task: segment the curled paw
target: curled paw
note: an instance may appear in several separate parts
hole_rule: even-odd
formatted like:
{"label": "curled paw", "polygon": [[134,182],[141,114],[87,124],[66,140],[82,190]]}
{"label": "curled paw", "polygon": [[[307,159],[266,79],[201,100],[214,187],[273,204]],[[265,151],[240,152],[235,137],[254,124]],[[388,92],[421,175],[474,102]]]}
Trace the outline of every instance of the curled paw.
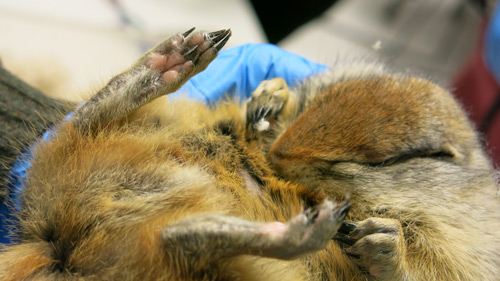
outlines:
{"label": "curled paw", "polygon": [[273,251],[277,257],[285,259],[291,259],[312,252],[323,249],[335,234],[340,227],[349,210],[351,205],[347,200],[339,203],[335,203],[327,199],[321,204],[313,208],[307,210],[293,218],[285,224],[275,225],[277,223],[267,224],[260,230],[265,233],[274,237],[272,245]]}
{"label": "curled paw", "polygon": [[405,249],[405,244],[404,237],[401,225],[398,220],[381,218],[370,218],[356,224],[352,223],[344,223],[339,230],[338,234],[333,239],[339,241],[346,254],[352,258],[356,263],[370,275],[378,280],[393,280],[401,275],[401,270],[404,266]]}
{"label": "curled paw", "polygon": [[247,104],[247,126],[251,126],[255,130],[259,131],[259,132],[268,130],[277,119],[279,114],[282,112],[289,98],[290,94],[288,87],[284,79],[280,78],[274,78],[274,79],[263,81],[253,93]]}

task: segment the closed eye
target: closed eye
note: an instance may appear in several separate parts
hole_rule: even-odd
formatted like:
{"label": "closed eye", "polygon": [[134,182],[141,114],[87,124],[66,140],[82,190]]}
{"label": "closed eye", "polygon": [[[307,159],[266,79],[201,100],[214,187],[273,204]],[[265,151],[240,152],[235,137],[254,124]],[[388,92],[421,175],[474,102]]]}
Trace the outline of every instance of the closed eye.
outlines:
{"label": "closed eye", "polygon": [[441,151],[431,151],[429,152],[417,152],[404,154],[394,157],[389,158],[383,161],[377,162],[362,162],[346,160],[329,160],[317,161],[314,166],[318,174],[317,174],[319,178],[342,180],[349,180],[357,177],[361,171],[351,165],[357,165],[374,168],[381,168],[399,164],[412,159],[419,158],[431,158],[440,161],[449,161],[455,156],[451,152]]}
{"label": "closed eye", "polygon": [[374,167],[382,167],[389,166],[403,162],[411,159],[418,158],[432,158],[441,160],[445,160],[450,159],[454,156],[452,153],[444,151],[431,151],[425,152],[418,151],[410,153],[400,155],[393,157],[389,158],[383,161],[377,162],[362,162],[358,164]]}
{"label": "closed eye", "polygon": [[340,163],[352,163],[366,166],[375,167],[384,167],[389,166],[403,162],[411,159],[418,158],[433,158],[439,160],[449,160],[455,156],[450,152],[442,151],[416,151],[409,153],[403,154],[393,157],[388,158],[382,161],[376,162],[363,162],[344,160],[325,160],[324,163],[327,164],[326,166],[330,167]]}

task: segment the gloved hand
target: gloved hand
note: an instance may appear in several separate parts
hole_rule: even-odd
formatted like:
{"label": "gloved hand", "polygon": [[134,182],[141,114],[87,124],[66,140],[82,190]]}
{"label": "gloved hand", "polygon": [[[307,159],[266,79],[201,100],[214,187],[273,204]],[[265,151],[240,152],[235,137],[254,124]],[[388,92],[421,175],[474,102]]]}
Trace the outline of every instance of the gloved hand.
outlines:
{"label": "gloved hand", "polygon": [[[211,104],[227,96],[238,99],[242,101],[249,97],[252,93],[263,80],[281,77],[292,87],[308,76],[327,70],[326,66],[312,62],[300,56],[283,50],[273,45],[267,44],[248,44],[221,51],[216,59],[202,72],[192,78],[174,94],[169,95],[170,98],[187,95],[189,97]],[[11,171],[10,191],[8,200],[13,208],[20,210],[20,196],[25,178],[31,162],[31,151],[28,149],[19,157]],[[10,242],[11,238],[7,236],[8,232],[8,221],[13,219],[11,211],[5,204],[0,204],[0,244]],[[46,131],[43,137],[47,141],[50,137],[51,131]],[[65,118],[70,118],[71,113]]]}

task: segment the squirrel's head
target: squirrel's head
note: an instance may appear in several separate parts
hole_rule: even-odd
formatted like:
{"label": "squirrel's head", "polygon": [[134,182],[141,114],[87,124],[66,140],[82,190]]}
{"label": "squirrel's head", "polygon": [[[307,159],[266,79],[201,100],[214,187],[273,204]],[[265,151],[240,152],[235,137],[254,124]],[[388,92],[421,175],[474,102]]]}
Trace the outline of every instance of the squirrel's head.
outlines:
{"label": "squirrel's head", "polygon": [[447,91],[424,79],[408,77],[382,76],[382,77],[343,81],[333,84],[318,95],[311,105],[298,117],[296,121],[281,134],[269,151],[268,158],[279,174],[289,179],[308,181],[325,178],[348,179],[365,172],[389,167],[402,166],[407,170],[418,161],[470,166],[476,162],[485,163],[480,144],[466,116],[461,108]]}

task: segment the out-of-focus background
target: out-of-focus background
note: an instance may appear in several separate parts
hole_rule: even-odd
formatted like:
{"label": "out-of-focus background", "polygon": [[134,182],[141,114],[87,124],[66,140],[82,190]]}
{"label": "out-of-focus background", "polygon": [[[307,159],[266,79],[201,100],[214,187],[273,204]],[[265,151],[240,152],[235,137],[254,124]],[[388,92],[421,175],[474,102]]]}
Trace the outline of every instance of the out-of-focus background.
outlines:
{"label": "out-of-focus background", "polygon": [[[227,47],[253,42],[273,42],[285,49],[324,64],[331,64],[338,58],[376,56],[404,68],[410,68],[446,85],[464,62],[473,48],[481,18],[481,11],[472,1],[458,0],[376,0],[308,1],[316,10],[289,11],[281,4],[270,4],[263,1],[233,0],[182,0],[177,1],[159,0],[0,0],[0,56],[5,66],[26,80],[42,88],[52,96],[76,101],[83,94],[97,88],[113,75],[127,67],[146,50],[170,35],[195,27],[211,31],[230,27],[234,33]],[[316,13],[316,17],[309,22],[299,16]],[[281,33],[271,28],[280,26],[290,27]],[[296,29],[292,22],[307,22]],[[44,80],[61,82],[44,84]]]}

